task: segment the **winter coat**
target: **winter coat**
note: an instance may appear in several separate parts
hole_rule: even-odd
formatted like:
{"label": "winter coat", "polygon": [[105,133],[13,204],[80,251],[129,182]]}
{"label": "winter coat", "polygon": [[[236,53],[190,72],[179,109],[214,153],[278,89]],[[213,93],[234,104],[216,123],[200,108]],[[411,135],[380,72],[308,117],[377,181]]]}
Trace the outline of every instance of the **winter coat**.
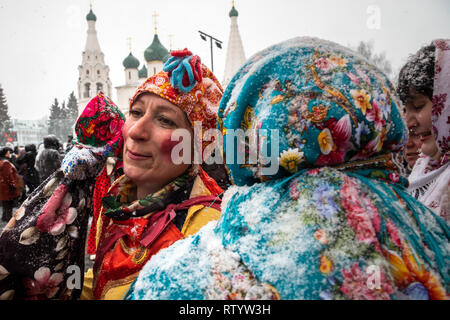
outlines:
{"label": "winter coat", "polygon": [[31,185],[36,187],[39,185],[40,181],[39,173],[38,172],[34,166],[35,165],[36,157],[37,153],[35,152],[27,151],[23,158],[19,160],[18,161],[19,164],[25,166],[23,170],[23,179],[25,183],[26,184],[30,186]]}
{"label": "winter coat", "polygon": [[0,159],[0,201],[8,201],[16,198],[20,195],[21,179],[18,174],[17,170],[14,165],[9,162],[8,160],[4,159]]}
{"label": "winter coat", "polygon": [[61,166],[60,154],[57,150],[50,148],[45,148],[42,152],[37,160],[36,165],[38,171],[40,176],[41,181],[44,181],[46,179]]}

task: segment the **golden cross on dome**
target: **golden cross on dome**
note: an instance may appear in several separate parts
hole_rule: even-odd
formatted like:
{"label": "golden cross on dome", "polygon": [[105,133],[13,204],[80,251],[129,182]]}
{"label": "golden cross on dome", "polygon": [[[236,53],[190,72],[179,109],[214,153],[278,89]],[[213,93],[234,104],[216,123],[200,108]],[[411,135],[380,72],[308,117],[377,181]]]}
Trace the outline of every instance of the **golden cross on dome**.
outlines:
{"label": "golden cross on dome", "polygon": [[159,16],[155,10],[153,14],[152,17],[153,15],[154,22],[155,34],[157,34],[157,17]]}
{"label": "golden cross on dome", "polygon": [[131,54],[132,48],[132,39],[133,38],[129,37],[127,39],[127,43]]}
{"label": "golden cross on dome", "polygon": [[174,35],[172,34],[167,35],[169,36],[170,42],[170,50],[168,51],[172,51],[172,44],[173,46],[172,40]]}

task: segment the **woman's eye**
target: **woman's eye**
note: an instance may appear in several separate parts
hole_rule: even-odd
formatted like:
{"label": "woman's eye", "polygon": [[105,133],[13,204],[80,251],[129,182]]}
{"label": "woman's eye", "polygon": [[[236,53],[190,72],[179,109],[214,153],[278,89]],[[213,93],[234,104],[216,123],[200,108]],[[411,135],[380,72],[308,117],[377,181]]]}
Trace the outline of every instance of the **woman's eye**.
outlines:
{"label": "woman's eye", "polygon": [[130,110],[129,114],[133,117],[139,117],[141,114],[141,112],[137,110],[133,109],[131,110]]}
{"label": "woman's eye", "polygon": [[413,107],[415,108],[413,109],[417,110],[421,110],[424,106],[425,105],[417,105]]}
{"label": "woman's eye", "polygon": [[168,118],[161,116],[159,118],[158,116],[158,121],[163,124],[163,125],[172,127],[176,126],[175,122],[174,122]]}

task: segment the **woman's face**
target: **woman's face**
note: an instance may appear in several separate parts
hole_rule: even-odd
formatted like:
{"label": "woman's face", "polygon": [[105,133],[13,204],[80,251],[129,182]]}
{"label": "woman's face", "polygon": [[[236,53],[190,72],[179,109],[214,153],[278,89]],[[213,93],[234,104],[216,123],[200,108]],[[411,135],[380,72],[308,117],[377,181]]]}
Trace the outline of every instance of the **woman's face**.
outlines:
{"label": "woman's face", "polygon": [[186,129],[190,132],[192,137],[192,128],[184,112],[180,108],[168,101],[154,94],[145,93],[139,96],[131,107],[130,111],[123,128],[124,144],[123,158],[124,164],[124,172],[138,186],[138,197],[142,197],[148,194],[156,191],[182,174],[187,170],[190,164],[173,164],[171,157],[171,152],[174,146],[178,144],[178,141],[171,141],[171,136],[174,130],[179,129]]}
{"label": "woman's face", "polygon": [[422,153],[432,158],[437,158],[439,153],[432,130],[432,123],[431,119],[432,109],[432,101],[427,97],[419,93],[412,92],[409,98],[405,104],[406,110],[406,122],[409,130],[415,132],[420,140]]}
{"label": "woman's face", "polygon": [[419,156],[419,150],[421,146],[421,143],[420,138],[414,131],[410,131],[409,134],[408,140],[405,146],[404,152],[404,156],[407,163],[410,168],[413,168],[414,165]]}

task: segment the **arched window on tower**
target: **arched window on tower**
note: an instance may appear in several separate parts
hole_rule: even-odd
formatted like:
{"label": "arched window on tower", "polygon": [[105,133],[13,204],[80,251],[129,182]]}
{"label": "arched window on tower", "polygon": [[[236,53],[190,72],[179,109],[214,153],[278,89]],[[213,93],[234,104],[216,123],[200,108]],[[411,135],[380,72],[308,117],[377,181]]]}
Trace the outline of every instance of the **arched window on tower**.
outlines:
{"label": "arched window on tower", "polygon": [[96,84],[97,94],[98,92],[103,90],[103,84],[98,82],[97,84],[96,82]]}
{"label": "arched window on tower", "polygon": [[156,68],[154,66],[153,70],[154,68],[154,73],[152,74],[156,74]]}
{"label": "arched window on tower", "polygon": [[86,70],[86,75],[89,75],[89,70]]}
{"label": "arched window on tower", "polygon": [[90,96],[90,83],[85,83],[84,86],[84,92],[83,97],[85,98],[89,98]]}
{"label": "arched window on tower", "polygon": [[129,80],[131,80],[131,72],[129,70],[128,75]]}

